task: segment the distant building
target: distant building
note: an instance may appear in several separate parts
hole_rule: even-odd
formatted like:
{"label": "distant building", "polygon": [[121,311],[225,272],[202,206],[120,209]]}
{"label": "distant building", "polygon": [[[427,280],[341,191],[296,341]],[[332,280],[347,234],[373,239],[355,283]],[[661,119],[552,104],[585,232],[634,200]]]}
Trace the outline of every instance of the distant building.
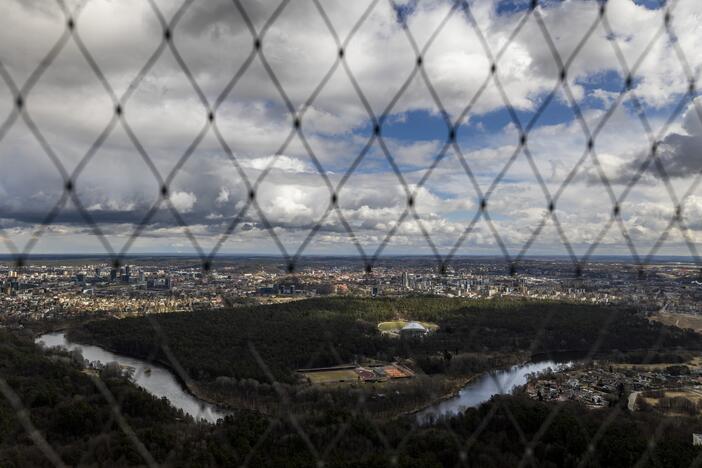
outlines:
{"label": "distant building", "polygon": [[9,280],[6,280],[2,285],[2,292],[7,295],[13,295],[13,293],[16,289],[17,288],[13,288],[13,284],[17,284]]}
{"label": "distant building", "polygon": [[409,338],[416,337],[422,337],[426,335],[429,330],[424,326],[418,322],[408,322],[404,327],[400,329],[400,336]]}
{"label": "distant building", "polygon": [[170,290],[172,287],[172,281],[170,277],[166,276],[167,277],[159,277],[146,279],[146,283],[147,289],[162,290]]}
{"label": "distant building", "polygon": [[403,272],[402,275],[402,284],[403,288],[408,289],[410,288],[409,276],[407,272]]}
{"label": "distant building", "polygon": [[295,295],[298,290],[296,286],[298,286],[296,284],[292,283],[282,283],[278,285],[277,286],[278,294],[289,295]]}
{"label": "distant building", "polygon": [[702,434],[697,433],[693,433],[692,436],[692,442],[693,446],[702,446]]}

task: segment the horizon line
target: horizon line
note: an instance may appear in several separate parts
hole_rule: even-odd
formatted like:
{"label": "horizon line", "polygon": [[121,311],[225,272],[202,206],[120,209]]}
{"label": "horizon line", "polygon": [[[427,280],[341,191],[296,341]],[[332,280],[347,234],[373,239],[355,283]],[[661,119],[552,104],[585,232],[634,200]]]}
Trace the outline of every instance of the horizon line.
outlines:
{"label": "horizon line", "polygon": [[[290,260],[283,255],[270,253],[219,253],[211,257],[207,255],[203,256],[195,252],[184,253],[150,252],[131,253],[115,255],[111,255],[107,253],[84,253],[71,252],[67,253],[36,253],[22,254],[0,253],[0,261],[23,259],[37,259],[50,257],[59,258],[104,258],[108,259],[121,258],[155,257],[170,258],[192,258],[213,260],[219,258],[261,258],[274,259],[278,258],[283,261]],[[441,260],[432,254],[398,254],[384,254],[372,260],[377,261],[387,259],[408,258]],[[365,260],[360,254],[335,254],[321,253],[301,255],[297,259],[324,258],[343,258]],[[494,258],[509,261],[516,261],[498,253],[492,254],[470,254],[452,255],[450,259],[485,258]],[[519,260],[552,258],[573,260],[572,256],[564,254],[527,254],[519,258]],[[599,254],[589,256],[587,261],[595,259],[626,259],[639,263],[631,255],[617,254]],[[656,254],[647,259],[683,259],[696,262],[695,257],[690,255]]]}

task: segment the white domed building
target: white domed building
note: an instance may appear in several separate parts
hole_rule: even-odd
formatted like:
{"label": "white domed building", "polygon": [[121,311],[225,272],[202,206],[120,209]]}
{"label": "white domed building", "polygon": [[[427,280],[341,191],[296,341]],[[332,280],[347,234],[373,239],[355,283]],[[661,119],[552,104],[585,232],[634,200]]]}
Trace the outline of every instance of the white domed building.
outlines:
{"label": "white domed building", "polygon": [[429,331],[425,326],[418,322],[408,322],[404,327],[400,329],[400,336],[409,338],[414,337],[424,337]]}

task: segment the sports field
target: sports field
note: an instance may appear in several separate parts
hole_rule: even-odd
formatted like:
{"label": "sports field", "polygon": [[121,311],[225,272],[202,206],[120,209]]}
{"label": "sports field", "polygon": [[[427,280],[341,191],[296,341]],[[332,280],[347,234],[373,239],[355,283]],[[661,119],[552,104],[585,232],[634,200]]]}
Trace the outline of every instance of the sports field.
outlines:
{"label": "sports field", "polygon": [[349,367],[344,368],[301,369],[297,371],[306,378],[312,384],[331,384],[363,382],[383,382],[388,380],[406,378],[414,376],[414,372],[407,367],[394,363],[387,363],[383,364],[375,364],[368,367],[359,366],[354,368]]}
{"label": "sports field", "polygon": [[309,379],[311,383],[316,384],[336,383],[345,382],[353,382],[358,381],[358,376],[354,370],[355,369],[334,369],[332,370],[315,371],[307,372],[303,372],[302,374]]}

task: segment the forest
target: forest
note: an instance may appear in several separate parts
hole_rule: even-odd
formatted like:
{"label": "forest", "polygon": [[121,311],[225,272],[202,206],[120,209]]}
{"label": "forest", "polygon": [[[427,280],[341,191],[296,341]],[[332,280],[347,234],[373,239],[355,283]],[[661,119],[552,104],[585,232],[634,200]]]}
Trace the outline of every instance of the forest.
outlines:
{"label": "forest", "polygon": [[[496,397],[480,407],[467,410],[465,414],[417,428],[409,418],[376,422],[363,409],[352,411],[341,409],[317,415],[283,413],[280,418],[269,418],[253,411],[238,411],[215,425],[197,424],[168,405],[166,401],[153,398],[119,375],[103,372],[99,379],[119,403],[119,412],[126,426],[119,424],[110,405],[93,378],[83,372],[79,355],[54,350],[42,350],[33,344],[31,336],[0,330],[0,377],[19,397],[22,408],[16,407],[0,396],[0,467],[37,467],[53,466],[31,439],[20,417],[21,409],[64,464],[71,466],[134,466],[147,464],[147,457],[156,464],[189,467],[226,466],[261,466],[314,467],[321,461],[332,467],[418,467],[464,466],[471,467],[514,467],[528,453],[531,466],[556,467],[632,467],[641,459],[640,466],[663,467],[688,466],[702,451],[691,444],[691,432],[700,432],[700,419],[687,417],[666,418],[657,413],[629,413],[621,400],[617,406],[594,411],[573,402],[557,404],[534,401],[520,396]],[[130,428],[145,450],[139,451],[124,427]],[[525,446],[536,438],[528,451]]]}
{"label": "forest", "polygon": [[[319,298],[283,304],[231,308],[227,310],[205,311],[94,321],[69,330],[68,335],[73,341],[96,344],[118,353],[160,363],[188,377],[187,388],[200,398],[231,408],[250,409],[272,415],[280,411],[282,390],[296,411],[320,415],[334,408],[354,408],[361,399],[376,418],[382,420],[415,410],[456,391],[472,376],[492,369],[503,368],[528,360],[531,355],[547,356],[551,352],[569,351],[581,357],[591,350],[598,356],[621,362],[662,359],[678,363],[690,350],[701,349],[700,335],[648,320],[632,309],[545,301],[503,300],[474,301],[433,297],[402,298]],[[377,384],[322,386],[301,383],[297,369],[361,362],[368,359],[402,362],[418,371],[414,379]],[[377,329],[377,323],[398,318],[435,322],[440,328],[422,339],[401,339],[384,336]]]}
{"label": "forest", "polygon": [[[323,298],[281,304],[187,313],[152,315],[144,317],[95,321],[69,331],[69,337],[74,341],[97,344],[119,353],[172,365],[166,349],[191,378],[203,383],[222,377],[270,382],[271,375],[278,383],[296,383],[295,369],[335,365],[368,358],[383,360],[409,359],[425,374],[467,375],[485,370],[495,363],[481,358],[501,353],[528,358],[532,354],[562,351],[597,352],[621,361],[646,353],[650,361],[658,356],[649,352],[653,347],[666,355],[660,358],[674,359],[677,351],[702,349],[702,342],[699,334],[647,320],[631,308],[585,305],[559,302],[514,300],[476,301],[430,297],[397,298]],[[397,318],[427,321],[439,323],[440,329],[420,340],[407,340],[385,337],[377,330],[377,323]]]}

